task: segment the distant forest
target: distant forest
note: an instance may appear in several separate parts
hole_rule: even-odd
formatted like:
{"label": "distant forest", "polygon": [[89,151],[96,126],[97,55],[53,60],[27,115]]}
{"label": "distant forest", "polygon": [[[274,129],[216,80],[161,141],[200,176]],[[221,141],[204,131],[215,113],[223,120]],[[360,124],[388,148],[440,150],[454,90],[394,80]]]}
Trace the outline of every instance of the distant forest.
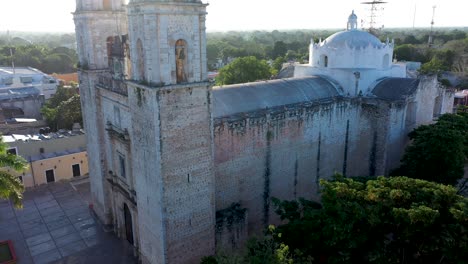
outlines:
{"label": "distant forest", "polygon": [[[75,72],[78,60],[76,50],[76,42],[74,33],[63,34],[41,33],[12,33],[8,34],[0,34],[0,66],[12,66],[12,60],[16,66],[27,66],[36,68],[48,74],[57,73],[66,73]],[[11,55],[13,55],[13,61],[12,59]]]}
{"label": "distant forest", "polygon": [[[308,49],[311,39],[316,42],[327,37],[336,32],[332,30],[297,30],[281,31],[275,30],[270,32],[264,31],[207,33],[207,54],[210,70],[218,70],[217,64],[225,65],[235,58],[253,56],[261,60],[268,60],[273,67],[280,68],[283,62],[292,61],[304,63],[308,60]],[[459,28],[457,29],[437,29],[434,34],[434,44],[430,49],[427,44],[430,32],[426,29],[386,29],[378,33],[378,37],[383,41],[394,39],[396,44],[395,53],[395,59],[409,61],[419,61],[426,64],[426,68],[430,70],[435,67],[439,70],[453,71],[467,76],[468,68],[468,28]],[[16,66],[31,66],[47,73],[64,73],[76,71],[76,66],[78,61],[76,51],[76,42],[74,34],[21,33],[12,32],[9,36],[5,33],[0,34],[0,65],[5,66],[11,65],[12,60],[10,50],[12,51],[14,60]]]}

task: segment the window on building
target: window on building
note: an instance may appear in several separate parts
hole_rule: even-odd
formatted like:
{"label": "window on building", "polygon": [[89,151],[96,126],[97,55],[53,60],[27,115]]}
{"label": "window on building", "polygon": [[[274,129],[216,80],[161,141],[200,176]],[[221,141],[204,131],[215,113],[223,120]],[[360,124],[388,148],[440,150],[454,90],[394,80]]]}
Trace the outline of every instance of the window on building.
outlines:
{"label": "window on building", "polygon": [[5,78],[3,81],[4,84],[7,85],[12,85],[13,83],[13,78],[11,77],[9,78]]}
{"label": "window on building", "polygon": [[114,106],[114,123],[116,127],[121,128],[121,121],[120,108],[118,106]]}
{"label": "window on building", "polygon": [[182,83],[187,82],[186,73],[185,74],[187,59],[187,46],[185,41],[183,40],[178,40],[176,43],[175,51],[176,61],[176,73],[177,83]]}
{"label": "window on building", "polygon": [[20,77],[20,79],[21,83],[26,84],[31,83],[33,82],[33,78],[31,77]]}
{"label": "window on building", "polygon": [[18,148],[15,147],[7,149],[7,153],[14,155],[17,155],[17,149]]}
{"label": "window on building", "polygon": [[114,41],[114,37],[108,37],[106,41],[107,53],[108,62],[108,66],[110,67],[114,66],[112,64],[112,50]]}
{"label": "window on building", "polygon": [[49,170],[47,170],[45,171],[46,177],[46,179],[47,183],[54,182],[55,182],[55,174],[53,169]]}
{"label": "window on building", "polygon": [[124,155],[119,153],[118,156],[119,167],[120,175],[122,178],[126,178],[126,160]]}
{"label": "window on building", "polygon": [[328,67],[328,56],[324,54],[323,53],[320,57],[320,62],[321,66],[326,67]]}
{"label": "window on building", "polygon": [[82,175],[81,174],[80,165],[78,164],[74,164],[73,166],[72,164],[72,169],[73,177],[77,177]]}
{"label": "window on building", "polygon": [[110,10],[112,9],[111,0],[103,0],[103,9],[106,10]]}
{"label": "window on building", "polygon": [[382,68],[385,69],[387,69],[389,67],[390,61],[389,54],[385,54],[383,58],[382,64]]}
{"label": "window on building", "polygon": [[442,98],[441,96],[437,96],[434,102],[433,114],[433,118],[437,118],[441,115],[442,109]]}
{"label": "window on building", "polygon": [[145,71],[145,61],[144,50],[143,45],[141,39],[138,39],[137,42],[137,71],[139,75],[138,78],[142,81],[146,80]]}

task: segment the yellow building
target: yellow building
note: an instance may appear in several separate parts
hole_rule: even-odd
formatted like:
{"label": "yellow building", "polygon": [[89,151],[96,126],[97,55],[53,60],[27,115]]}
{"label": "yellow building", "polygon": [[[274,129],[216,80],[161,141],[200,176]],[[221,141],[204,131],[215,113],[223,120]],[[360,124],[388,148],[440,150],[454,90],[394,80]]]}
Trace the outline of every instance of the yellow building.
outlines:
{"label": "yellow building", "polygon": [[88,162],[86,148],[86,140],[85,135],[81,132],[76,133],[64,132],[65,133],[34,136],[16,135],[17,134],[3,136],[3,141],[9,144],[10,147],[8,151],[13,154],[20,155],[28,161],[29,167],[24,173],[17,175],[26,187],[32,187],[52,182],[63,180],[68,180],[80,176],[88,174]]}

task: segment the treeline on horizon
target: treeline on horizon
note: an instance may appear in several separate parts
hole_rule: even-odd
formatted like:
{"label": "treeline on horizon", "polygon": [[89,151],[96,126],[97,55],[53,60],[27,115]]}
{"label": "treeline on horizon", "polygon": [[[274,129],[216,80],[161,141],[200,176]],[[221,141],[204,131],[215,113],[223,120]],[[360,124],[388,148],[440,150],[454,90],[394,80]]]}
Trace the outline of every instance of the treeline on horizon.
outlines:
{"label": "treeline on horizon", "polygon": [[[76,39],[74,33],[38,33],[12,32],[9,34],[0,34],[0,66],[4,66],[8,67],[12,66],[12,61],[16,67],[31,67],[36,68],[48,74],[57,73],[68,73],[75,72],[78,59],[76,51]],[[13,53],[13,59],[11,55]]]}
{"label": "treeline on horizon", "polygon": [[[245,31],[207,32],[207,49],[208,65],[211,70],[218,70],[214,65],[221,60],[225,65],[232,59],[242,57],[253,56],[260,60],[281,62],[294,61],[302,63],[307,62],[309,54],[309,45],[312,40],[316,42],[329,36],[339,30],[288,30],[282,31],[275,30],[271,31]],[[76,71],[76,65],[78,61],[76,51],[76,41],[74,33],[38,33],[10,32],[10,34],[0,34],[0,66],[11,66],[10,46],[12,48],[15,65],[33,67],[47,73],[64,73]],[[430,49],[427,44],[430,32],[428,29],[386,29],[378,33],[378,37],[383,41],[395,39],[395,59],[406,61],[419,61],[423,63],[432,62],[438,66],[442,65],[443,69],[465,73],[467,67],[462,59],[464,54],[468,54],[468,41],[467,36],[468,28],[438,29],[434,32],[434,46]]]}

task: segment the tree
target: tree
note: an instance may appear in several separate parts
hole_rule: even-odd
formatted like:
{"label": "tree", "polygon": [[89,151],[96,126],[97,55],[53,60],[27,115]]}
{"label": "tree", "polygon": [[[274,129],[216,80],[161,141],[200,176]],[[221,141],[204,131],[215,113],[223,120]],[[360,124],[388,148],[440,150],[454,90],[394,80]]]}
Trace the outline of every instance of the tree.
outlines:
{"label": "tree", "polygon": [[23,172],[27,167],[27,163],[22,157],[8,153],[7,151],[8,145],[4,143],[2,138],[0,136],[0,195],[0,199],[10,199],[17,208],[22,208],[22,193],[24,192],[24,188],[23,184],[19,181],[18,177],[8,172],[8,168],[13,170],[17,172]]}
{"label": "tree", "polygon": [[80,95],[76,94],[66,101],[62,102],[57,108],[57,128],[71,129],[74,123],[82,123],[82,115],[81,108]]}
{"label": "tree", "polygon": [[408,146],[403,157],[401,167],[392,173],[392,175],[407,175],[408,177],[428,180],[440,183],[455,185],[464,176],[464,166],[465,162],[468,157],[468,114],[464,113],[458,114],[450,114],[442,115],[437,123],[418,127],[409,134],[412,144]]}
{"label": "tree", "polygon": [[238,58],[226,66],[220,69],[218,77],[216,79],[216,83],[219,85],[224,85],[242,83],[251,82],[263,79],[269,79],[273,74],[272,69],[265,60],[259,60],[253,56]]}
{"label": "tree", "polygon": [[48,124],[53,130],[63,129],[71,129],[74,122],[75,123],[82,123],[82,115],[81,110],[80,97],[75,88],[64,88],[63,86],[59,86],[55,94],[47,101],[45,105],[41,110],[42,113]]}
{"label": "tree", "polygon": [[276,210],[282,220],[286,220],[286,224],[279,226],[276,232],[278,242],[288,246],[294,260],[306,256],[318,263],[464,263],[468,257],[468,199],[458,195],[453,187],[422,180],[403,177],[379,178],[362,182],[337,176],[333,181],[321,181],[322,188],[322,199],[320,204],[302,199],[298,201],[285,201],[275,200]]}
{"label": "tree", "polygon": [[281,57],[277,57],[273,62],[272,65],[273,69],[274,69],[279,72],[279,70],[280,72],[283,66],[283,62],[284,63],[286,62],[285,58],[280,56]]}

